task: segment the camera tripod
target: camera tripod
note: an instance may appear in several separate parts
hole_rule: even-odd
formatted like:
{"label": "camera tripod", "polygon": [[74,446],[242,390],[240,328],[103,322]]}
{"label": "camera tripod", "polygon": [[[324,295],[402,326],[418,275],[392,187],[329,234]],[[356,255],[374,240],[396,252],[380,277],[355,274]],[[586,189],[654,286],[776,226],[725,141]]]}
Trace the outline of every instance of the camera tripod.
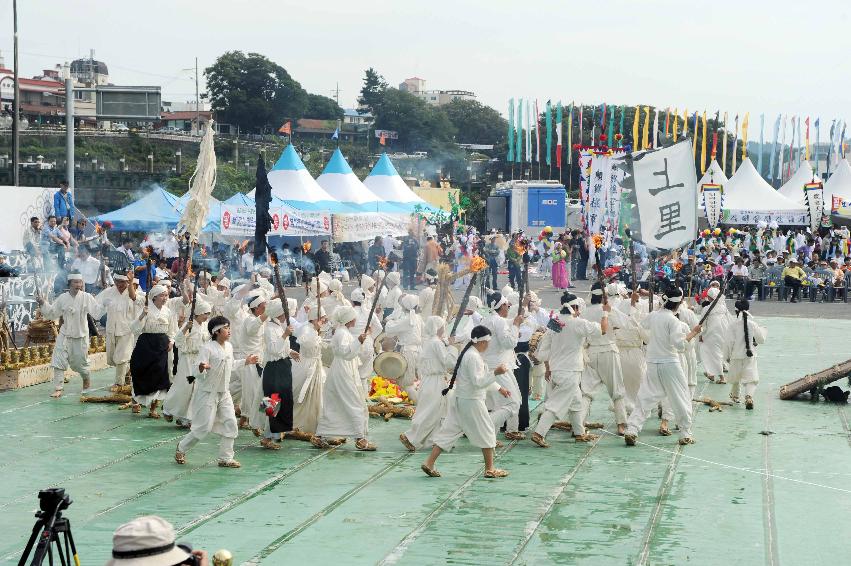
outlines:
{"label": "camera tripod", "polygon": [[[70,499],[64,496],[64,490],[56,490],[49,495],[60,495],[53,509],[46,510],[42,509],[36,513],[37,520],[33,527],[32,533],[18,565],[24,566],[35,544],[33,556],[30,562],[30,566],[41,566],[46,556],[50,565],[54,565],[54,545],[61,566],[80,566],[69,520],[63,517],[61,511],[70,505]],[[46,493],[42,491],[39,495],[43,508],[49,497],[42,496]],[[50,503],[56,501],[51,497]],[[54,490],[46,490],[50,493]]]}

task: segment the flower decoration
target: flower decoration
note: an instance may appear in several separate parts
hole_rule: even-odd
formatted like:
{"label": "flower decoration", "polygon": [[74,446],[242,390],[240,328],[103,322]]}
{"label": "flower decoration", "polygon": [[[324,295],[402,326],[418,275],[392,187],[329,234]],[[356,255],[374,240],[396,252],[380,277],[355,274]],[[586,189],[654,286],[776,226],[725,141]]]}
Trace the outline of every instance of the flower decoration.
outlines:
{"label": "flower decoration", "polygon": [[608,136],[604,133],[600,135],[599,138],[601,142],[605,142],[608,140]]}
{"label": "flower decoration", "polygon": [[720,228],[715,228],[713,231],[713,235],[717,237],[718,236],[720,236],[722,232]]}
{"label": "flower decoration", "polygon": [[614,135],[616,141],[620,141],[623,139],[623,135],[620,133],[616,133],[615,136]]}
{"label": "flower decoration", "polygon": [[470,266],[471,271],[475,273],[483,270],[487,267],[487,263],[482,257],[477,255],[473,257]]}

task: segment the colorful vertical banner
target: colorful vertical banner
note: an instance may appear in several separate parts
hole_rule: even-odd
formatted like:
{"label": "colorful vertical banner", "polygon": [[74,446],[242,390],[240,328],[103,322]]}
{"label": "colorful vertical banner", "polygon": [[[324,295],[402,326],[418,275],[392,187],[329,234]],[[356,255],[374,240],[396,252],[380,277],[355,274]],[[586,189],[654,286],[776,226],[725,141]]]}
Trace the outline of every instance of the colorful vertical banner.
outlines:
{"label": "colorful vertical banner", "polygon": [[760,175],[764,177],[763,168],[763,156],[764,134],[764,114],[760,114],[760,129],[759,146],[757,164],[757,169]]}
{"label": "colorful vertical banner", "polygon": [[706,158],[707,156],[707,148],[708,128],[706,111],[704,111],[702,120],[703,130],[703,134],[701,142],[701,174],[705,174],[707,166]]}
{"label": "colorful vertical banner", "polygon": [[642,149],[645,150],[649,149],[649,138],[650,116],[650,109],[647,105],[644,108],[644,122],[642,134]]}
{"label": "colorful vertical banner", "polygon": [[608,122],[608,126],[607,143],[610,147],[614,147],[614,132],[615,114],[616,106],[612,106],[609,108],[610,116]]}
{"label": "colorful vertical banner", "polygon": [[674,113],[673,123],[672,136],[672,142],[676,142],[678,138],[678,124],[679,118],[678,113],[678,109],[675,108]]}
{"label": "colorful vertical banner", "polygon": [[535,101],[535,116],[534,123],[536,138],[536,151],[535,160],[539,165],[541,162],[541,152],[540,117],[540,113],[537,98]]}
{"label": "colorful vertical banner", "polygon": [[654,119],[652,129],[652,140],[653,148],[657,148],[659,144],[658,143],[659,119],[659,110],[658,108],[654,110]]}
{"label": "colorful vertical banner", "polygon": [[731,174],[734,174],[737,168],[738,145],[739,135],[739,117],[737,113],[734,120],[735,136],[734,134],[732,157],[732,161]]}
{"label": "colorful vertical banner", "polygon": [[786,141],[787,123],[787,117],[784,117],[782,124],[781,137],[781,143],[780,145],[781,149],[777,170],[777,179],[782,183],[784,179],[783,172],[783,153],[782,149],[785,145]]}
{"label": "colorful vertical banner", "polygon": [[509,102],[508,117],[508,122],[507,143],[508,147],[507,152],[507,161],[510,163],[514,162],[514,149],[515,145],[514,124],[514,100],[512,97]]}
{"label": "colorful vertical banner", "polygon": [[552,107],[551,102],[549,99],[546,104],[545,114],[546,126],[546,164],[551,167],[552,145]]}
{"label": "colorful vertical banner", "polygon": [[[778,115],[774,124],[773,131],[773,136],[774,140],[769,160],[769,173],[768,177],[770,181],[774,181],[775,177],[779,179],[780,175],[775,176],[775,165],[778,149],[778,140],[781,116],[782,115]],[[783,147],[780,147],[780,153],[783,154]]]}
{"label": "colorful vertical banner", "polygon": [[810,160],[810,117],[808,116],[805,121],[806,128],[805,141],[805,160],[808,161]]}
{"label": "colorful vertical banner", "polygon": [[522,98],[520,98],[517,103],[516,120],[516,127],[515,162],[519,164],[522,160],[523,127],[522,118],[522,113],[523,105]]}
{"label": "colorful vertical banner", "polygon": [[640,107],[636,105],[634,116],[632,134],[632,148],[634,152],[640,150],[639,128],[640,126]]}
{"label": "colorful vertical banner", "polygon": [[622,105],[620,108],[620,118],[619,123],[618,134],[620,134],[621,139],[617,141],[617,148],[623,148],[624,127],[626,110],[626,107]]}
{"label": "colorful vertical banner", "polygon": [[532,160],[532,147],[531,140],[532,142],[531,131],[531,107],[530,102],[528,99],[526,102],[526,128],[525,132],[526,142],[526,161],[531,164]]}

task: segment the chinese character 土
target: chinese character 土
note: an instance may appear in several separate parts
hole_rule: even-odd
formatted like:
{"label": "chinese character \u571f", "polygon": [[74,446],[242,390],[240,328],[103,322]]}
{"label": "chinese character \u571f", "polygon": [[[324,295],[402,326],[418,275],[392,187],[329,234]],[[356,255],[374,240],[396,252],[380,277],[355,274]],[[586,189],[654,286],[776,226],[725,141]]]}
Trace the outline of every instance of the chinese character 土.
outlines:
{"label": "chinese character \u571f", "polygon": [[668,162],[667,158],[664,158],[664,169],[661,171],[652,172],[654,176],[664,176],[665,182],[663,186],[656,189],[650,189],[649,192],[652,196],[655,196],[661,192],[674,188],[680,188],[684,187],[684,183],[670,184],[670,181],[668,171]]}
{"label": "chinese character \u571f", "polygon": [[658,240],[674,232],[686,230],[686,227],[681,225],[679,220],[681,215],[680,210],[680,205],[677,201],[673,203],[664,205],[659,207],[660,215],[660,223],[659,232],[654,236]]}

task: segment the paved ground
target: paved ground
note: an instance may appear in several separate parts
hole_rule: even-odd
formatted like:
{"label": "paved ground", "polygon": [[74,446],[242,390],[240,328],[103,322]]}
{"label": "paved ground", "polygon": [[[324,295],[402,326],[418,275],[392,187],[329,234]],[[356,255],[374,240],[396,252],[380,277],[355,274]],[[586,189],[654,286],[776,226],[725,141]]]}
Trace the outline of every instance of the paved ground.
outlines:
{"label": "paved ground", "polygon": [[[498,464],[512,472],[506,480],[483,480],[480,453],[465,442],[438,462],[444,478],[428,479],[418,470],[424,455],[406,453],[397,439],[407,422],[372,420],[371,431],[380,451],[367,455],[348,446],[322,453],[303,443],[287,441],[278,453],[260,450],[254,437],[243,432],[236,443],[242,470],[226,470],[215,467],[215,439],[198,446],[184,468],[173,463],[172,455],[181,432],[170,425],[117,411],[114,405],[79,404],[72,394],[59,401],[48,400],[49,384],[0,394],[0,474],[0,564],[15,563],[29,533],[38,490],[52,485],[65,487],[75,501],[65,514],[71,519],[83,564],[103,564],[109,556],[112,529],[133,517],[155,512],[174,523],[181,539],[210,550],[224,547],[233,551],[237,564],[777,564],[833,564],[848,551],[844,539],[833,530],[851,512],[851,489],[848,484],[851,449],[848,408],[819,403],[778,401],[777,390],[783,383],[848,357],[846,340],[851,320],[831,320],[804,304],[780,306],[804,318],[763,317],[770,339],[759,351],[762,374],[754,412],[737,405],[716,414],[697,406],[696,445],[679,450],[673,437],[655,436],[656,419],[650,419],[638,447],[629,449],[609,432],[591,445],[575,445],[566,433],[552,433],[552,449],[542,450],[527,441],[507,444],[499,453]],[[726,398],[726,387],[700,382],[698,392],[720,399]],[[592,417],[613,426],[605,402],[595,402]],[[105,388],[110,382],[109,370],[95,375],[95,385]],[[69,391],[79,391],[79,381],[72,381]]]}

